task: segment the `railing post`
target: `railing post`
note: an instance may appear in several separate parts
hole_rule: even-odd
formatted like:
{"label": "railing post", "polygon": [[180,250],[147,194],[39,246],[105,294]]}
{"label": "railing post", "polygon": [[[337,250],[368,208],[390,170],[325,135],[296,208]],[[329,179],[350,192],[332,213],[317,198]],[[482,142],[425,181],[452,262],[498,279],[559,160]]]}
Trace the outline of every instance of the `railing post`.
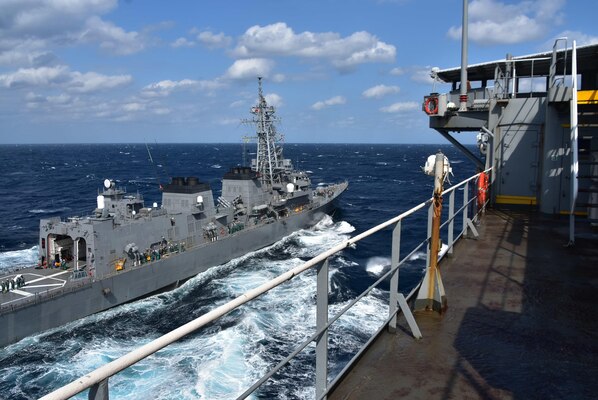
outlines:
{"label": "railing post", "polygon": [[427,235],[427,240],[428,242],[426,248],[426,269],[430,264],[430,251],[431,237],[432,231],[433,209],[433,202],[429,206],[428,210],[428,214]]}
{"label": "railing post", "polygon": [[467,225],[468,215],[468,207],[469,197],[468,199],[469,191],[469,182],[466,182],[464,186],[463,205],[463,236],[467,236],[467,229],[468,223]]}
{"label": "railing post", "polygon": [[[317,270],[316,325],[316,330],[319,331],[325,327],[328,322],[328,271],[329,261],[328,258],[317,266]],[[326,396],[323,396],[326,391],[327,385],[327,365],[328,359],[327,355],[328,337],[328,330],[326,329],[316,340],[316,383],[315,387],[316,391],[316,399],[326,399]]]}
{"label": "railing post", "polygon": [[397,318],[398,287],[399,279],[399,271],[398,267],[400,259],[400,250],[401,228],[401,221],[399,220],[396,224],[393,230],[392,239],[391,262],[391,267],[394,271],[390,276],[389,312],[389,317],[391,317],[388,326],[388,331],[392,333],[396,332]]}
{"label": "railing post", "polygon": [[94,385],[89,389],[88,396],[88,400],[109,400],[109,392],[108,377],[106,379]]}
{"label": "railing post", "polygon": [[451,255],[453,254],[454,224],[454,201],[455,189],[449,193],[449,204],[448,217],[449,221],[448,228],[448,254]]}

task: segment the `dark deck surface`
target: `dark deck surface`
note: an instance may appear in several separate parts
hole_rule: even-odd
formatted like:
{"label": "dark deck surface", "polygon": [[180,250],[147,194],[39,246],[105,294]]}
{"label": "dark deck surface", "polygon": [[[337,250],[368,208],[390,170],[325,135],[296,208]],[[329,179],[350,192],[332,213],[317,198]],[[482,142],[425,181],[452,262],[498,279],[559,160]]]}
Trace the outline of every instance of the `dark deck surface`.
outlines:
{"label": "dark deck surface", "polygon": [[395,334],[384,332],[328,397],[332,399],[551,399],[598,399],[598,242],[593,235],[581,235],[572,249],[563,247],[568,241],[568,219],[541,218],[537,214],[491,211],[482,220],[479,240],[462,240],[457,244],[453,257],[444,261],[440,266],[447,295],[449,308],[443,316],[423,315],[415,316],[424,338],[418,342],[411,337],[404,319],[399,319],[402,329]]}

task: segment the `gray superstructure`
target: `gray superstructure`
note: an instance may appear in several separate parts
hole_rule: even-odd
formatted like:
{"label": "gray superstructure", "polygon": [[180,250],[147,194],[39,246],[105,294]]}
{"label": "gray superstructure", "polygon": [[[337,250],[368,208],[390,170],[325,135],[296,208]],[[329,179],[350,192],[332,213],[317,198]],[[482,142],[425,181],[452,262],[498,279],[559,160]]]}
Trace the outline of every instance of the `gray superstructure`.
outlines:
{"label": "gray superstructure", "polygon": [[27,268],[0,277],[6,288],[0,295],[0,347],[28,336],[147,295],[159,291],[174,288],[187,279],[212,267],[273,243],[296,230],[312,225],[333,208],[333,202],[347,187],[347,182],[312,189],[307,173],[295,170],[290,159],[284,159],[275,126],[275,109],[267,104],[262,92],[260,78],[258,104],[251,109],[252,119],[247,121],[255,125],[258,144],[257,155],[250,165],[231,168],[222,179],[222,197],[214,199],[210,185],[194,177],[175,177],[163,187],[162,204],[145,205],[141,195],[128,193],[109,179],[104,180],[104,188],[97,197],[97,207],[91,216],[70,218],[64,221],[57,218],[41,219],[40,224],[39,251],[40,262],[37,267]]}

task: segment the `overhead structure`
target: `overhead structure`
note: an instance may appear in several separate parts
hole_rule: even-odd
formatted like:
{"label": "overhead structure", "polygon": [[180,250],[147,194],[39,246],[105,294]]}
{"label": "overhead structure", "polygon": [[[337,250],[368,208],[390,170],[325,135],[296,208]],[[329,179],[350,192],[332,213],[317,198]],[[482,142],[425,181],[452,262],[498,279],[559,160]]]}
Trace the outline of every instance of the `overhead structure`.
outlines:
{"label": "overhead structure", "polygon": [[[565,38],[559,38],[551,51],[521,56],[508,55],[503,59],[455,68],[433,70],[436,91],[424,97],[423,110],[429,117],[429,125],[457,147],[482,170],[494,167],[492,178],[493,188],[490,198],[493,204],[532,208],[547,214],[561,214],[570,217],[570,242],[574,243],[575,217],[588,216],[591,223],[598,223],[598,187],[598,168],[591,168],[598,159],[598,44],[575,47]],[[477,132],[478,150],[473,150],[459,141],[457,135],[463,132]],[[443,83],[450,85],[443,94],[437,87]],[[460,107],[464,89],[466,96],[466,108]]]}

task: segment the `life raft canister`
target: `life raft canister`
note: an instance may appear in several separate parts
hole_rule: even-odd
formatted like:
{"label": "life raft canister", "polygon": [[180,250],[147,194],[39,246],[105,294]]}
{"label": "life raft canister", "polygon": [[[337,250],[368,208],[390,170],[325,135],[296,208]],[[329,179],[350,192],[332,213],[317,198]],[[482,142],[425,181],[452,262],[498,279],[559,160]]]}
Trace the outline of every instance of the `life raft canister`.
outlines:
{"label": "life raft canister", "polygon": [[478,208],[482,208],[486,202],[487,197],[488,183],[488,176],[485,172],[481,172],[478,178],[477,188],[478,188],[477,198],[477,202]]}
{"label": "life raft canister", "polygon": [[432,96],[425,98],[424,107],[424,111],[429,115],[434,115],[438,113],[438,106],[439,104],[438,97]]}

